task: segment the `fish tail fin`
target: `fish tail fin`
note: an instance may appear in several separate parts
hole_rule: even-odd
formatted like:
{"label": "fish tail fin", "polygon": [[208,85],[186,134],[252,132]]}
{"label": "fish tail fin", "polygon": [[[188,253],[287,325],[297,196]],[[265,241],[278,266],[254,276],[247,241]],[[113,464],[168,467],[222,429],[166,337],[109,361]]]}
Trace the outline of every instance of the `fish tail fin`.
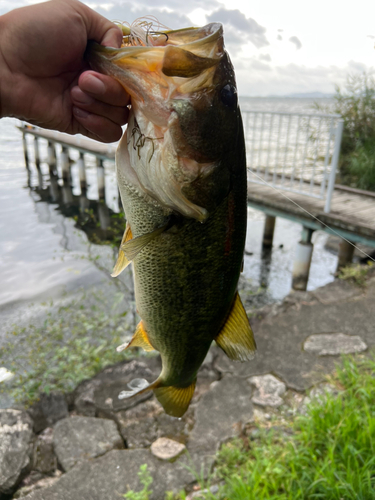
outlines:
{"label": "fish tail fin", "polygon": [[196,383],[195,379],[192,384],[187,387],[183,388],[172,386],[163,387],[163,386],[156,387],[153,389],[156,397],[164,409],[167,414],[176,417],[181,417],[186,411],[189,405],[194,393]]}

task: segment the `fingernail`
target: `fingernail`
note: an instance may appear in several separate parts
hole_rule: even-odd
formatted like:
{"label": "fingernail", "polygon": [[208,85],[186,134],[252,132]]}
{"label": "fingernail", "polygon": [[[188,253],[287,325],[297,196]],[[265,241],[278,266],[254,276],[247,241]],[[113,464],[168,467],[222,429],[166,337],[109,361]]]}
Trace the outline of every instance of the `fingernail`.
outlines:
{"label": "fingernail", "polygon": [[73,114],[79,118],[86,118],[91,114],[86,111],[82,109],[75,106],[73,106]]}
{"label": "fingernail", "polygon": [[99,95],[104,93],[105,91],[105,86],[103,82],[94,76],[89,74],[86,78],[85,85],[85,90],[94,94],[98,94]]}
{"label": "fingernail", "polygon": [[78,87],[74,87],[71,91],[71,94],[74,100],[75,101],[82,104],[87,105],[91,105],[94,101],[94,99],[90,96],[85,93],[77,86]]}

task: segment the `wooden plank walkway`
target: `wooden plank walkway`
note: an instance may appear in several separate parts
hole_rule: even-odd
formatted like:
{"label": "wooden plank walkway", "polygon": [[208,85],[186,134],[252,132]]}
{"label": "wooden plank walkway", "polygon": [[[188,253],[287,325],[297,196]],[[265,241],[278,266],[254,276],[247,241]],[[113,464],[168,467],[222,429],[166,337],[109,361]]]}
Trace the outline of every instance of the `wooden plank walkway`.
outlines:
{"label": "wooden plank walkway", "polygon": [[[375,247],[375,194],[353,189],[335,188],[332,199],[331,212],[328,214],[324,213],[324,200],[318,199],[287,191],[277,191],[271,187],[251,182],[248,182],[248,201],[249,205],[266,213],[273,216],[281,216],[296,221],[309,228],[322,230],[332,233],[336,232],[341,236],[355,242],[360,242]],[[314,217],[323,223],[318,222]],[[307,211],[314,216],[309,215]],[[330,227],[328,229],[324,224]]]}
{"label": "wooden plank walkway", "polygon": [[75,149],[81,152],[94,155],[101,159],[114,160],[117,144],[106,144],[81,136],[73,136],[69,134],[48,130],[31,127],[18,127],[20,131],[33,135],[35,137],[41,138],[61,145],[65,147]]}
{"label": "wooden plank walkway", "polygon": [[[375,194],[355,189],[336,186],[332,198],[331,212],[328,214],[324,213],[324,201],[319,199],[287,191],[277,191],[272,187],[248,181],[248,201],[249,205],[272,216],[280,216],[300,223],[304,226],[314,230],[323,230],[340,236],[356,243],[363,243],[375,248]],[[104,144],[81,136],[77,136],[26,126],[28,127],[17,127],[24,133],[56,143],[68,148],[73,148],[83,153],[92,154],[103,160],[114,160],[117,144]],[[314,190],[319,191],[319,186],[314,186]]]}

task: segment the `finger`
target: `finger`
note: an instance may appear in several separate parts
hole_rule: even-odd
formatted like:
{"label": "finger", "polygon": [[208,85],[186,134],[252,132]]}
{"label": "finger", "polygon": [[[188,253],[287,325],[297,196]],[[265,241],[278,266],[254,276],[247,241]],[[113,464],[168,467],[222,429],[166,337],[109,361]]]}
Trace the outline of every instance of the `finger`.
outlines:
{"label": "finger", "polygon": [[121,126],[104,117],[89,113],[79,108],[73,107],[73,113],[76,120],[81,126],[79,130],[81,133],[89,137],[102,142],[107,143],[118,141],[122,135],[122,130]]}
{"label": "finger", "polygon": [[119,125],[125,125],[128,120],[129,111],[127,107],[121,106],[113,106],[113,105],[104,103],[95,99],[81,90],[77,85],[71,89],[71,98],[74,106],[93,114],[107,118]]}
{"label": "finger", "polygon": [[121,29],[107,19],[91,9],[83,3],[75,7],[80,10],[83,15],[83,19],[86,25],[88,39],[92,39],[103,45],[113,47],[120,48],[123,37]]}
{"label": "finger", "polygon": [[111,77],[90,70],[82,73],[79,78],[78,85],[82,91],[105,103],[117,106],[128,106],[130,98],[126,91],[118,81]]}

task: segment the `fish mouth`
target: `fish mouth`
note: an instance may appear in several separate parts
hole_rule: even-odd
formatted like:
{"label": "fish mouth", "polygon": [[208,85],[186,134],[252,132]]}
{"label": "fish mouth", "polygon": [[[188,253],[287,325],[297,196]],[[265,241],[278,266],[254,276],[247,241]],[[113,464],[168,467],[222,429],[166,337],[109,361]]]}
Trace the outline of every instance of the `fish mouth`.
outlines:
{"label": "fish mouth", "polygon": [[[189,201],[182,191],[199,177],[203,178],[210,173],[215,166],[213,159],[204,157],[181,146],[187,140],[178,129],[179,115],[186,113],[194,107],[194,103],[207,102],[209,107],[216,86],[215,75],[218,67],[225,58],[222,24],[212,23],[200,28],[187,28],[173,31],[147,32],[138,29],[124,37],[122,48],[110,48],[101,46],[94,42],[89,43],[86,53],[86,58],[93,69],[111,76],[120,82],[131,97],[131,109],[128,128],[120,144],[117,155],[117,175],[119,182],[130,183],[142,192],[149,195],[164,207],[200,221],[205,221],[209,213],[203,206]],[[189,105],[180,112],[176,104],[184,102]]]}
{"label": "fish mouth", "polygon": [[[187,28],[178,30],[148,33],[144,32],[143,37],[136,34],[124,36],[122,48],[104,47],[91,40],[88,45],[85,57],[93,69],[109,74],[118,80],[133,99],[143,102],[147,102],[147,95],[150,95],[150,86],[157,84],[161,89],[165,89],[163,99],[169,99],[186,95],[210,87],[215,69],[224,54],[223,29],[221,23],[212,23],[200,28]],[[156,97],[154,90],[151,94],[155,103]],[[145,83],[146,78],[149,83]]]}

